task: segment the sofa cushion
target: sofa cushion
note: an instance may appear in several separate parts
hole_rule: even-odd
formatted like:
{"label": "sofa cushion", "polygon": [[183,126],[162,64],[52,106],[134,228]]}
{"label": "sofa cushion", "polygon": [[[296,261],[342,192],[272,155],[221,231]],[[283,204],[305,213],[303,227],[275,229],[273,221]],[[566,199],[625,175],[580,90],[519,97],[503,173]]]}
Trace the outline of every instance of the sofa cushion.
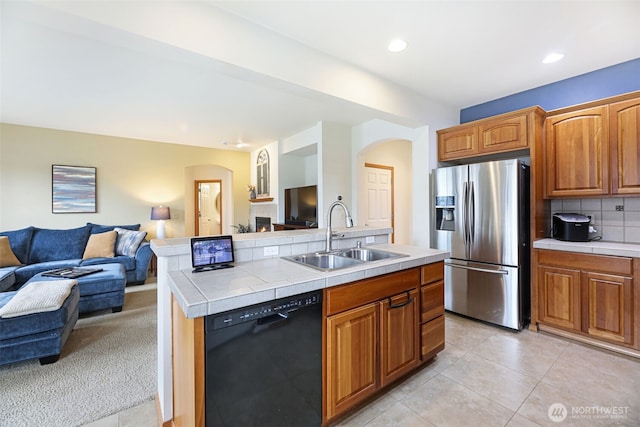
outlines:
{"label": "sofa cushion", "polygon": [[77,281],[73,279],[41,282],[30,282],[17,291],[13,298],[0,308],[0,318],[9,318],[44,312],[54,311],[59,309],[70,294],[72,287],[77,286]]}
{"label": "sofa cushion", "polygon": [[23,265],[29,262],[29,253],[33,234],[35,227],[26,227],[28,228],[10,231],[0,232],[0,236],[8,236],[10,245],[13,252]]}
{"label": "sofa cushion", "polygon": [[0,236],[0,268],[4,267],[17,266],[23,264],[17,258],[11,248],[8,236]]}
{"label": "sofa cushion", "polygon": [[[0,318],[0,347],[11,344],[12,339],[23,339],[22,337],[28,336],[34,340],[51,335],[50,331],[60,329],[65,325],[78,309],[79,289],[77,284],[72,290],[60,309],[53,311],[27,315],[23,317],[11,318]],[[0,293],[0,308],[9,302],[18,291]]]}
{"label": "sofa cushion", "polygon": [[35,228],[29,253],[29,264],[61,260],[78,259],[82,258],[91,230],[90,225],[72,229],[45,229]]}
{"label": "sofa cushion", "polygon": [[118,263],[123,265],[127,271],[136,269],[137,265],[136,259],[134,257],[122,256],[116,256],[111,258],[101,257],[95,258],[91,258],[81,261],[80,266],[90,266],[95,265],[99,266],[103,264],[110,263]]}
{"label": "sofa cushion", "polygon": [[133,231],[120,228],[114,228],[118,235],[116,242],[116,255],[122,255],[126,256],[135,257],[138,248],[146,236],[147,233],[144,231]]}
{"label": "sofa cushion", "polygon": [[102,232],[112,231],[116,228],[120,228],[134,231],[138,231],[140,227],[140,224],[122,225],[104,225],[96,224],[88,222],[86,226],[91,226],[91,234],[104,233]]}
{"label": "sofa cushion", "polygon": [[66,260],[60,260],[26,265],[19,267],[14,271],[16,283],[21,284],[26,282],[35,275],[41,272],[62,268],[76,267],[80,265],[81,259],[70,259]]}
{"label": "sofa cushion", "polygon": [[110,258],[115,256],[115,244],[117,233],[115,230],[102,233],[91,234],[87,243],[82,259],[96,258],[100,257],[105,258]]}

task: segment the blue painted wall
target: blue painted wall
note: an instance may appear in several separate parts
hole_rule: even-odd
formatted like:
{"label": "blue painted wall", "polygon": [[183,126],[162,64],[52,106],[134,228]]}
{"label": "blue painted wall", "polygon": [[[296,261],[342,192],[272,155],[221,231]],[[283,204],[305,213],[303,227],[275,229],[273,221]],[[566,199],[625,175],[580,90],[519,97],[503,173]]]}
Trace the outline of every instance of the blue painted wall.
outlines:
{"label": "blue painted wall", "polygon": [[640,57],[633,60],[553,83],[477,105],[465,108],[460,111],[460,123],[463,123],[532,106],[538,105],[547,111],[626,93],[640,90]]}

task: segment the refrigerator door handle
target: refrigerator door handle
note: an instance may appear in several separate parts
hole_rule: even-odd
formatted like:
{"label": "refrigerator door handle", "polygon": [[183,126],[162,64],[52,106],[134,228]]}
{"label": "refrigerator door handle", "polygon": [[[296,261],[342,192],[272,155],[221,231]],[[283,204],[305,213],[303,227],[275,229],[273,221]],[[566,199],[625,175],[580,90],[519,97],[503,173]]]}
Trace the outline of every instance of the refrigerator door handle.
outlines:
{"label": "refrigerator door handle", "polygon": [[457,264],[449,262],[445,262],[445,265],[456,268],[459,268],[469,270],[477,271],[487,273],[503,275],[507,275],[509,272],[506,270],[500,269],[496,270],[486,269]]}
{"label": "refrigerator door handle", "polygon": [[470,190],[469,193],[469,207],[468,205],[469,212],[468,217],[469,215],[469,244],[473,246],[475,231],[475,196],[474,183],[472,180],[469,185]]}
{"label": "refrigerator door handle", "polygon": [[[462,210],[463,214],[463,237],[466,249],[468,249],[468,183],[464,181],[463,188],[463,206]],[[467,251],[467,258],[469,257],[468,250]]]}

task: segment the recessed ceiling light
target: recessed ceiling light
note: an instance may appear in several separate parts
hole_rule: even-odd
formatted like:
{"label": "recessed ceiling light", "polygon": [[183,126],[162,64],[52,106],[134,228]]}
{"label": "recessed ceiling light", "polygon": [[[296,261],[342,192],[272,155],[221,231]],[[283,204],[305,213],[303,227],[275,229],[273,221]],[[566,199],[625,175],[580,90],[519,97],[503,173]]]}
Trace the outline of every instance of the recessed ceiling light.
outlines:
{"label": "recessed ceiling light", "polygon": [[231,147],[240,148],[244,148],[249,146],[250,145],[241,141],[235,142],[231,142],[227,140],[225,140],[224,142],[223,140],[223,145]]}
{"label": "recessed ceiling light", "polygon": [[407,42],[404,40],[400,39],[396,39],[391,41],[388,45],[388,50],[391,52],[400,52],[404,50],[407,46]]}
{"label": "recessed ceiling light", "polygon": [[550,64],[556,62],[560,60],[564,57],[564,54],[555,52],[549,54],[544,58],[542,62],[545,64]]}

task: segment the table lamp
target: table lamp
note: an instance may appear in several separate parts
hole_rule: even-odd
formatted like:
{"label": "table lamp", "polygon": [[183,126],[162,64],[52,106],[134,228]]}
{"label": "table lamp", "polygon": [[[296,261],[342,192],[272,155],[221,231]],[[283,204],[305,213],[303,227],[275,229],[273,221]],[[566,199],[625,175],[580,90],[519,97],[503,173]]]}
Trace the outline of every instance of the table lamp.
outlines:
{"label": "table lamp", "polygon": [[170,207],[157,206],[159,207],[152,207],[151,212],[151,220],[157,220],[156,238],[160,239],[164,239],[166,237],[165,232],[165,226],[164,221],[170,219]]}

